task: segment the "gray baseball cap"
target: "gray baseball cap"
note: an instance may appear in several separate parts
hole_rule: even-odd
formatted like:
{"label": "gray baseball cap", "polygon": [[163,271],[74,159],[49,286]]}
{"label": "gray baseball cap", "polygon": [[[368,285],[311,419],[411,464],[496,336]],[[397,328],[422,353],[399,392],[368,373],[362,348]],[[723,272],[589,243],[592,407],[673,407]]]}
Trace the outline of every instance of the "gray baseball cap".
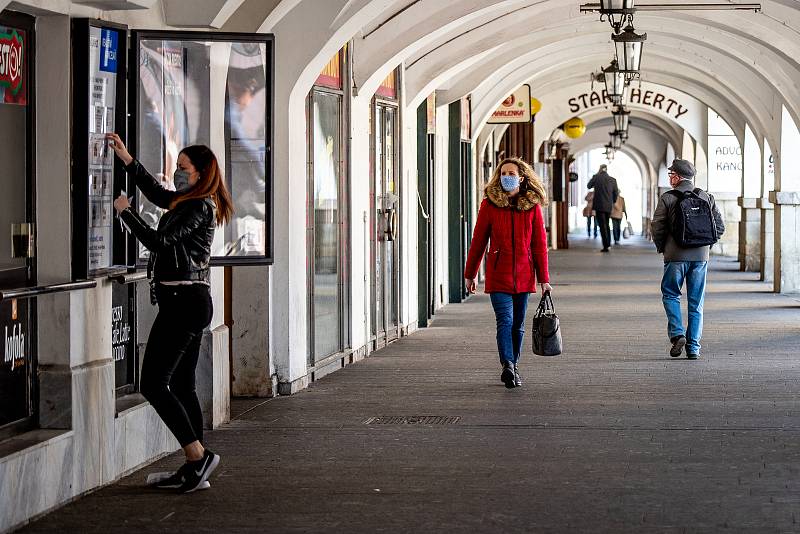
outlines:
{"label": "gray baseball cap", "polygon": [[695,177],[696,173],[696,169],[694,165],[690,162],[686,160],[680,159],[674,159],[671,166],[667,168],[680,176],[687,179],[691,179]]}

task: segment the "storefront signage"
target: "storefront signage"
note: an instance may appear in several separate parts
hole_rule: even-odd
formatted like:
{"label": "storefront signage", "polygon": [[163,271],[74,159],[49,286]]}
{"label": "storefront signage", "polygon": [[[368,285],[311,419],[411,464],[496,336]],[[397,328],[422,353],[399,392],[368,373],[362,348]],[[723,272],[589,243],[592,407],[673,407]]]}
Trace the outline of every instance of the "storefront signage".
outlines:
{"label": "storefront signage", "polygon": [[0,301],[0,348],[3,358],[0,368],[0,420],[0,426],[29,416],[28,403],[28,389],[30,353],[31,349],[28,336],[29,328],[29,316],[26,300]]}
{"label": "storefront signage", "polygon": [[[632,88],[630,90],[628,103],[648,106],[672,116],[673,118],[678,119],[689,112],[689,108],[674,99],[654,90],[647,90]],[[570,112],[575,113],[599,106],[604,105],[612,105],[611,99],[606,91],[594,91],[574,96],[568,100]]]}
{"label": "storefront signage", "polygon": [[23,76],[23,55],[24,51],[23,40],[15,30],[10,33],[0,33],[0,85],[9,88],[12,94],[16,95],[22,86]]}
{"label": "storefront signage", "polygon": [[131,318],[136,314],[130,309],[133,307],[131,287],[126,285],[115,284],[112,290],[112,306],[111,310],[112,330],[112,355],[115,367],[115,381],[117,389],[132,385],[134,381],[134,341]]}
{"label": "storefront signage", "polygon": [[25,31],[0,25],[0,104],[8,104],[25,106],[27,102],[27,84],[26,80],[27,70],[27,51],[25,47]]}
{"label": "storefront signage", "polygon": [[522,86],[506,98],[494,112],[487,122],[491,124],[522,123],[526,123],[531,121],[531,95],[530,86],[526,84]]}

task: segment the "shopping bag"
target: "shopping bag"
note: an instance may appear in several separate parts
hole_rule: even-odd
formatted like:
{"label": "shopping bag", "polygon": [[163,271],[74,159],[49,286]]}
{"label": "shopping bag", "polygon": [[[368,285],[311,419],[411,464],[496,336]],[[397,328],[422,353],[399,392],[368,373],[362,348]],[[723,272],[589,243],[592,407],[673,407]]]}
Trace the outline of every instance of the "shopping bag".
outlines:
{"label": "shopping bag", "polygon": [[562,339],[560,329],[559,319],[556,313],[550,291],[545,291],[543,294],[533,318],[532,337],[533,352],[538,355],[547,356],[556,356],[561,354],[562,350]]}
{"label": "shopping bag", "polygon": [[633,235],[633,231],[632,224],[628,221],[626,226],[623,231],[623,238],[627,239],[631,237]]}

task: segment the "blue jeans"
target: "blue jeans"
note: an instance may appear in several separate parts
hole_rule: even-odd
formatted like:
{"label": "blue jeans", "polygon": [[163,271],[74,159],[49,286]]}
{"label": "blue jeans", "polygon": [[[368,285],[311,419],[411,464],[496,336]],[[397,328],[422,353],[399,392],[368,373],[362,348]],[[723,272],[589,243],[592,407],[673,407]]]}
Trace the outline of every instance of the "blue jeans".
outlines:
{"label": "blue jeans", "polygon": [[[665,262],[661,287],[663,304],[668,320],[668,335],[671,339],[677,336],[687,336],[686,350],[687,354],[699,354],[701,349],[700,340],[702,336],[703,322],[703,310],[707,269],[707,261],[677,261],[675,262]],[[681,290],[685,280],[688,304],[688,321],[687,328],[682,327]]]}
{"label": "blue jeans", "polygon": [[496,318],[497,330],[497,345],[501,364],[508,362],[515,364],[518,362],[520,354],[525,331],[525,318],[528,302],[529,293],[520,293],[514,294],[493,292],[490,296]]}

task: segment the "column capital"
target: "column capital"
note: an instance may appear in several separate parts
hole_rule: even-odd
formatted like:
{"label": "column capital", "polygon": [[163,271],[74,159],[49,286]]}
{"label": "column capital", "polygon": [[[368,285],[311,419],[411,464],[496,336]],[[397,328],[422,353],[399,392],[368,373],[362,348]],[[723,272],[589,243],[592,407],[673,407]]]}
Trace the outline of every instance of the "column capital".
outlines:
{"label": "column capital", "polygon": [[752,209],[758,208],[758,202],[759,198],[738,197],[737,201],[739,206],[743,208],[747,208]]}
{"label": "column capital", "polygon": [[769,191],[769,199],[773,204],[780,205],[785,205],[800,206],[800,191]]}
{"label": "column capital", "polygon": [[763,197],[761,198],[757,198],[756,201],[757,207],[760,209],[769,210],[773,210],[775,206],[771,203],[769,198],[765,198]]}

